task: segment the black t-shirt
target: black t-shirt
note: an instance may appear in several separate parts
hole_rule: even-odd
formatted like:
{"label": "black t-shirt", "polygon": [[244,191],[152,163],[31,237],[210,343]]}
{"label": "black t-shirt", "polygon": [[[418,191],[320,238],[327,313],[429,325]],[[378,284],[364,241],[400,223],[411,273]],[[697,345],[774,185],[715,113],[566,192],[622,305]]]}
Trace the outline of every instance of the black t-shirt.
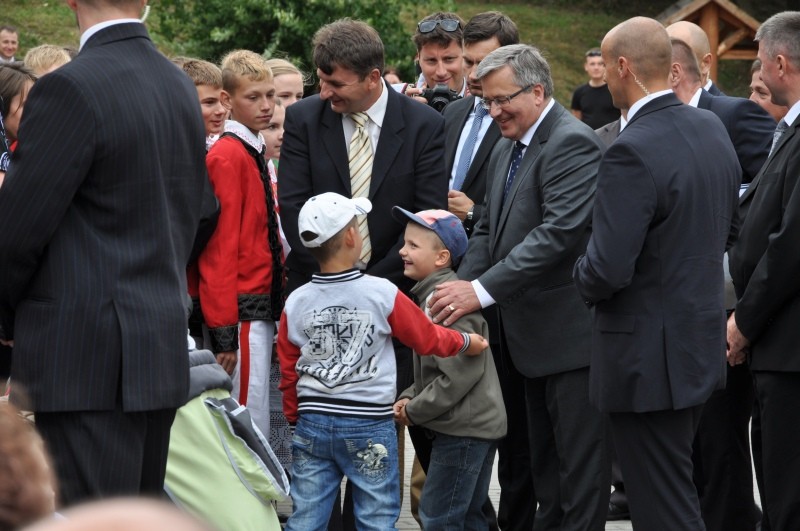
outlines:
{"label": "black t-shirt", "polygon": [[581,111],[582,115],[582,121],[594,129],[597,129],[620,118],[620,111],[613,106],[612,98],[606,84],[598,87],[592,87],[588,83],[578,87],[573,94],[571,109]]}

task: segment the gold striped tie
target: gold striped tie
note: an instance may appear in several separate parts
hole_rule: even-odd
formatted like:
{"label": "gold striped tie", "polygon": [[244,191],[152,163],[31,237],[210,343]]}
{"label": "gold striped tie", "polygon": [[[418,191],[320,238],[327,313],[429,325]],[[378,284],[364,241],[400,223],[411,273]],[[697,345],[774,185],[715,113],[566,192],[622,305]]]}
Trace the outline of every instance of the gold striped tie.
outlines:
{"label": "gold striped tie", "polygon": [[[361,112],[349,114],[356,127],[349,145],[349,165],[351,184],[351,197],[368,197],[373,163],[373,153],[370,138],[365,126],[369,119],[368,114]],[[358,216],[358,226],[363,242],[360,259],[366,266],[371,256],[371,245],[367,220],[367,216]]]}

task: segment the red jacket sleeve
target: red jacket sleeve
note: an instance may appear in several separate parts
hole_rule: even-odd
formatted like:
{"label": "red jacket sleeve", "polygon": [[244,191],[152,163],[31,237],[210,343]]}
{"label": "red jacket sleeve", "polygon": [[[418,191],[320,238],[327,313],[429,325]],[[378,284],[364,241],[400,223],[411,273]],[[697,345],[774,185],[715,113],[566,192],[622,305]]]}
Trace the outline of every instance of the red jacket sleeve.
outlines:
{"label": "red jacket sleeve", "polygon": [[283,399],[283,410],[287,420],[291,423],[296,423],[298,418],[297,407],[298,409],[296,388],[298,377],[296,370],[296,365],[301,353],[300,348],[292,343],[288,337],[288,333],[287,318],[284,312],[281,319],[278,334],[277,350],[281,373],[281,379],[279,385]]}
{"label": "red jacket sleeve", "polygon": [[213,147],[207,158],[207,162],[209,177],[215,193],[220,203],[220,214],[216,230],[198,260],[200,277],[199,292],[204,319],[210,328],[235,325],[239,322],[237,292],[239,248],[243,199],[240,179],[242,171],[230,157],[230,150],[227,144]]}
{"label": "red jacket sleeve", "polygon": [[393,336],[413,349],[418,355],[435,355],[441,357],[449,357],[454,356],[463,351],[469,346],[469,340],[467,334],[439,326],[433,323],[414,302],[398,290],[396,296],[393,310],[389,316],[388,321],[391,327]]}

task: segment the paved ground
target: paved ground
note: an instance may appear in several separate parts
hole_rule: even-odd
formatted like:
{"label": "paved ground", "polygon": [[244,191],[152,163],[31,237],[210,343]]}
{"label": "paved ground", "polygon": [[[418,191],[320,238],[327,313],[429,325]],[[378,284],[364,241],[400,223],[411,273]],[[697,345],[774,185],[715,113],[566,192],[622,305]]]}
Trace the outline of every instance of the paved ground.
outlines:
{"label": "paved ground", "polygon": [[[406,435],[405,459],[404,488],[403,502],[400,519],[398,520],[397,527],[398,531],[419,531],[420,527],[411,515],[408,492],[411,473],[411,466],[414,454],[413,447],[410,443],[410,438]],[[497,467],[495,466],[489,493],[491,499],[496,507],[498,505],[500,490],[496,474]],[[632,531],[633,528],[630,521],[619,521],[617,522],[607,522],[605,529],[607,531]],[[292,509],[290,501],[287,505],[279,504],[279,510],[282,512],[288,512]],[[760,497],[755,489],[756,500],[760,505]]]}

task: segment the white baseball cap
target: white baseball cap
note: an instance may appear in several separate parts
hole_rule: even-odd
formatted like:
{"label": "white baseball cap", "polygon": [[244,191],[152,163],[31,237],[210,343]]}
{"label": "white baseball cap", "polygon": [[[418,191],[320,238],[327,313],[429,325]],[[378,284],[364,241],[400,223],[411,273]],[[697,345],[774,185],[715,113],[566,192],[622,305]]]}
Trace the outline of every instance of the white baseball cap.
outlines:
{"label": "white baseball cap", "polygon": [[[370,200],[365,197],[347,198],[339,194],[331,192],[326,192],[310,198],[303,206],[300,211],[298,221],[299,232],[303,245],[310,248],[319,247],[345,227],[355,216],[364,215],[370,212],[372,208]],[[311,233],[316,236],[308,240],[302,235],[306,232]]]}

